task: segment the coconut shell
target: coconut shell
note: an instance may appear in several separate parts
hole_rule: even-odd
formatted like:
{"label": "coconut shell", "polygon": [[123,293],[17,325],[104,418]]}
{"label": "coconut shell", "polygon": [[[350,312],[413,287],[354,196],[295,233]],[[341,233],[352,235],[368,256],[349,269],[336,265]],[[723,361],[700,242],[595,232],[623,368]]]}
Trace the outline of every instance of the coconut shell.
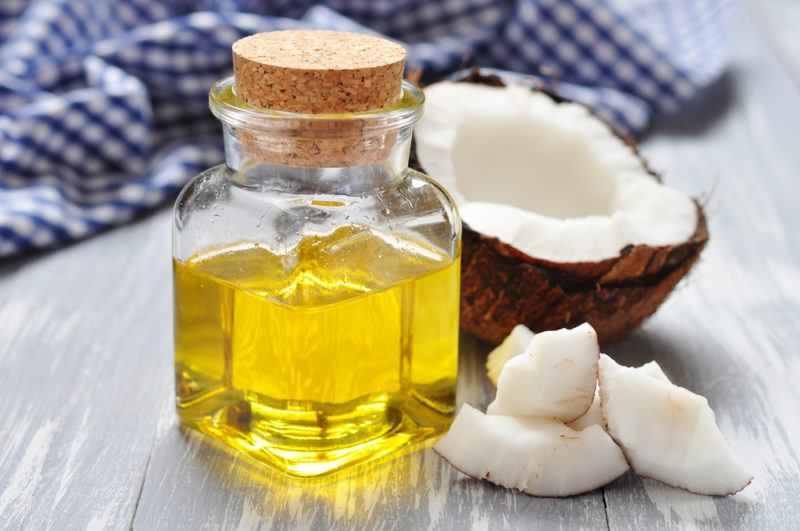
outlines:
{"label": "coconut shell", "polygon": [[673,246],[652,247],[644,245],[628,246],[618,257],[597,262],[556,263],[531,257],[495,238],[482,235],[465,225],[463,231],[461,311],[461,327],[482,339],[495,343],[502,341],[516,324],[523,323],[535,332],[573,327],[588,321],[595,329],[602,344],[621,339],[652,315],[697,260],[708,239],[705,216],[698,204],[698,225],[693,236],[687,242]]}
{"label": "coconut shell", "polygon": [[[557,263],[530,256],[496,238],[481,234],[464,224],[463,233],[460,316],[463,329],[479,338],[494,343],[502,342],[516,324],[523,324],[535,332],[575,327],[584,322],[589,323],[596,329],[600,343],[609,343],[622,339],[653,314],[697,261],[708,239],[707,223],[701,205],[697,204],[697,224],[694,234],[684,243],[666,246],[631,245],[621,250],[619,256],[594,262]],[[497,76],[487,76],[475,70],[459,81],[505,86]],[[638,153],[631,139],[618,135],[637,153],[643,165],[656,179],[660,180]],[[412,144],[411,166],[424,172]],[[557,101],[564,101],[547,90],[542,90]]]}

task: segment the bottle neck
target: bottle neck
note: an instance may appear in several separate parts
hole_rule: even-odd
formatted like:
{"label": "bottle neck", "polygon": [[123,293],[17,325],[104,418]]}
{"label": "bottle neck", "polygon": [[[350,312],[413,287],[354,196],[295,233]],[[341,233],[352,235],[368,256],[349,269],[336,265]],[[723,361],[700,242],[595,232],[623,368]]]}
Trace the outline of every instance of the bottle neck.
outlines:
{"label": "bottle neck", "polygon": [[397,103],[387,107],[370,111],[339,114],[302,114],[251,107],[240,100],[233,91],[234,79],[230,77],[221,80],[213,86],[209,94],[210,110],[223,124],[226,158],[232,180],[239,186],[287,191],[291,193],[315,193],[360,195],[389,186],[402,179],[408,166],[413,124],[421,117],[424,97],[419,89],[407,81],[402,82],[402,95]]}
{"label": "bottle neck", "polygon": [[307,156],[300,160],[297,165],[289,165],[292,161],[282,156],[278,162],[273,155],[277,149],[286,152],[299,147],[305,149],[304,140],[286,135],[265,137],[258,133],[242,128],[224,124],[223,129],[226,158],[226,164],[230,169],[230,178],[239,186],[256,189],[302,194],[362,195],[371,191],[393,185],[402,178],[408,166],[411,140],[411,125],[392,132],[366,137],[360,149],[375,154],[366,159],[354,160],[360,164],[342,166],[309,166]]}

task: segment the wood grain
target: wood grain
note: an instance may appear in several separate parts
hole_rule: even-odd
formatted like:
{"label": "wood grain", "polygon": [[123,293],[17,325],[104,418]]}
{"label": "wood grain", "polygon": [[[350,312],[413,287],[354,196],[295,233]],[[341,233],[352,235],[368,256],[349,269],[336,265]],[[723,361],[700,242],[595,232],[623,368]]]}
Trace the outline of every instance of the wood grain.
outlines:
{"label": "wood grain", "polygon": [[123,527],[131,523],[154,438],[159,411],[171,402],[169,252],[167,211],[147,220],[66,249],[35,258],[4,264],[0,290],[0,393],[4,407],[0,428],[0,526],[36,529],[52,527],[64,529]]}
{"label": "wood grain", "polygon": [[760,2],[756,0],[748,0],[747,5],[749,15],[771,47],[776,56],[796,85],[800,87],[800,53],[798,53],[798,42],[797,29],[800,25],[800,4],[794,0],[772,0],[768,2]]}
{"label": "wood grain", "polygon": [[[462,529],[556,528],[629,529],[705,528],[800,529],[800,388],[796,383],[800,377],[800,179],[800,84],[795,67],[798,36],[786,23],[798,15],[798,4],[783,0],[768,5],[751,1],[746,12],[742,46],[730,71],[709,93],[680,115],[660,122],[643,150],[671,185],[708,198],[711,241],[699,265],[687,282],[640,331],[608,351],[623,363],[638,364],[656,358],[675,382],[707,396],[730,443],[756,474],[755,483],[736,497],[713,498],[698,496],[629,474],[599,492],[563,500],[532,498],[461,477],[426,449],[335,483],[291,484],[217,449],[200,437],[178,429],[173,411],[168,208],[126,227],[64,249],[0,264],[0,394],[4,407],[0,428],[0,527],[37,529],[124,528],[148,529],[433,528]],[[462,338],[459,399],[484,408],[491,394],[482,367],[487,347],[469,337]]]}

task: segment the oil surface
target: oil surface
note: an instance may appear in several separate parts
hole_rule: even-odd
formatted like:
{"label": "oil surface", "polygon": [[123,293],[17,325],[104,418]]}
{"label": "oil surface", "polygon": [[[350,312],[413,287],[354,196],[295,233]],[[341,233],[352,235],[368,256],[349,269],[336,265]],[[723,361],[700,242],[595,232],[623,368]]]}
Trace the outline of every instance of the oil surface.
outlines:
{"label": "oil surface", "polygon": [[332,473],[355,464],[392,455],[446,430],[453,415],[457,367],[459,262],[422,243],[358,227],[343,227],[326,236],[307,237],[287,254],[277,254],[251,243],[202,251],[184,262],[174,261],[176,382],[178,413],[184,423],[287,474],[306,477]]}

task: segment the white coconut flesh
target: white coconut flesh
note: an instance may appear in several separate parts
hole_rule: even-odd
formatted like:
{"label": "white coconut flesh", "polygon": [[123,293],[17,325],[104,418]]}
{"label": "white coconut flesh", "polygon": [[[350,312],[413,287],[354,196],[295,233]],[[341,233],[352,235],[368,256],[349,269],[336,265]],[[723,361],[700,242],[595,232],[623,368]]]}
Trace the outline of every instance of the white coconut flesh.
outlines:
{"label": "white coconut flesh", "polygon": [[486,415],[464,403],[449,431],[434,447],[435,451],[461,472],[475,478],[486,479],[496,484],[538,496],[567,496],[588,492],[606,484],[626,472],[629,468],[621,450],[600,426],[592,426],[582,431],[576,431],[555,420],[536,418],[519,418],[506,416]]}
{"label": "white coconut flesh", "polygon": [[651,378],[667,383],[671,383],[669,379],[663,371],[659,364],[655,361],[651,361],[639,367],[633,368],[633,370],[638,371],[643,374]]}
{"label": "white coconut flesh", "polygon": [[[532,341],[535,334],[524,325],[519,324],[514,327],[509,335],[494,349],[488,354],[486,364],[487,376],[491,383],[496,387],[499,374],[505,363],[510,359],[524,353]],[[633,369],[640,371],[649,376],[658,379],[669,382],[669,379],[656,361],[651,361]]]}
{"label": "white coconut flesh", "polygon": [[573,421],[585,414],[592,403],[596,388],[599,353],[599,347],[596,332],[589,324],[583,324],[571,330],[565,329],[535,334],[524,352],[511,358],[503,365],[498,377],[496,399],[488,406],[487,413],[494,415],[529,416],[550,418],[568,422]]}
{"label": "white coconut flesh", "polygon": [[[496,388],[499,374],[506,362],[515,357],[525,353],[534,338],[535,334],[524,325],[520,324],[514,327],[509,335],[494,349],[488,355],[486,365],[487,377]],[[599,389],[595,389],[593,398],[590,407],[582,416],[572,421],[567,421],[567,426],[579,431],[587,427],[594,425],[604,426],[600,402]],[[662,381],[669,382],[668,378],[656,361],[651,361],[634,369],[648,376]]]}
{"label": "white coconut flesh", "polygon": [[596,334],[589,324],[574,328],[536,334],[519,325],[490,356],[486,371],[499,371],[496,399],[484,414],[464,403],[446,436],[433,449],[462,473],[538,496],[566,496],[589,491],[606,484],[626,471],[629,463],[635,472],[699,494],[716,495],[734,494],[747,486],[752,479],[723,438],[705,398],[672,384],[657,362],[652,361],[639,367],[623,367],[598,351]]}
{"label": "white coconut flesh", "polygon": [[638,370],[621,366],[603,354],[600,361],[599,379],[602,411],[609,433],[622,447],[635,472],[699,494],[722,495],[737,493],[748,485],[752,477],[736,457],[720,432],[713,412],[704,398],[663,379],[651,370]]}
{"label": "white coconut flesh", "polygon": [[521,86],[495,87],[471,83],[440,82],[426,88],[426,113],[415,127],[416,151],[421,166],[449,190],[459,205],[463,220],[473,229],[485,235],[495,237],[530,256],[554,262],[585,262],[617,257],[625,246],[642,244],[654,246],[673,245],[688,241],[697,227],[697,213],[695,203],[685,194],[660,184],[647,170],[638,156],[602,122],[581,105],[555,102],[546,95]]}

